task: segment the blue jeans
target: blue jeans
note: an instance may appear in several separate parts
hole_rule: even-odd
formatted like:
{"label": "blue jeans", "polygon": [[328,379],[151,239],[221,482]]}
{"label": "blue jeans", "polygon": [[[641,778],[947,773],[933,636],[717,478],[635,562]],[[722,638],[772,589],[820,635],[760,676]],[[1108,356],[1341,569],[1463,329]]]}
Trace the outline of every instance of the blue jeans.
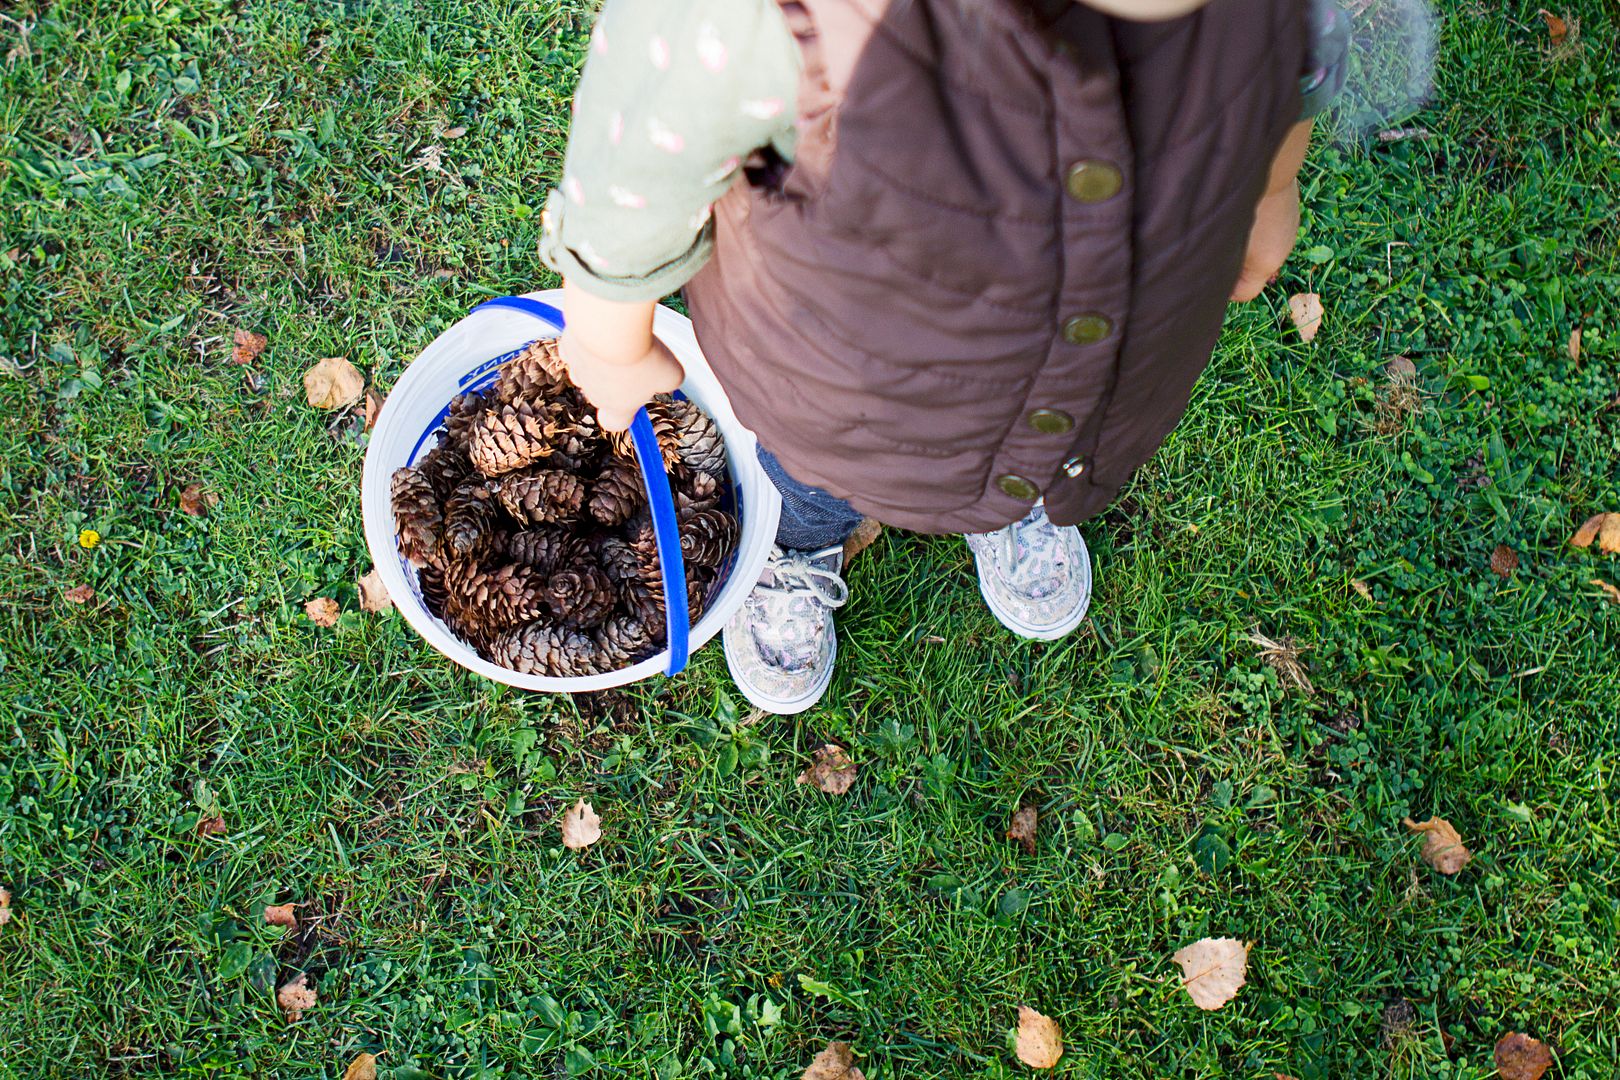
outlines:
{"label": "blue jeans", "polygon": [[843,544],[863,519],[863,515],[847,502],[819,489],[803,484],[789,476],[774,456],[763,447],[758,446],[758,458],[768,477],[781,495],[782,509],[776,542],[781,548],[803,551],[815,551]]}

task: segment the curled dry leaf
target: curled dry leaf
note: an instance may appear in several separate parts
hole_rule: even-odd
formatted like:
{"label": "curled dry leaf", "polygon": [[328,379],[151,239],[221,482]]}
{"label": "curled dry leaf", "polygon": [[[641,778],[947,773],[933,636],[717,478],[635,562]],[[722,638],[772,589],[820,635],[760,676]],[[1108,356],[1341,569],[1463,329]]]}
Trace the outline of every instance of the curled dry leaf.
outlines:
{"label": "curled dry leaf", "polygon": [[94,589],[87,584],[81,584],[68,590],[64,594],[64,599],[73,604],[82,605],[94,600],[96,595]]}
{"label": "curled dry leaf", "polygon": [[233,335],[232,362],[241,365],[249,364],[264,352],[268,344],[266,335],[239,329]]}
{"label": "curled dry leaf", "polygon": [[1423,843],[1420,855],[1425,862],[1442,874],[1451,875],[1458,873],[1472,859],[1472,853],[1463,845],[1459,832],[1446,820],[1437,816],[1419,824],[1409,817],[1402,822],[1410,831],[1423,834]]}
{"label": "curled dry leaf", "polygon": [[1611,600],[1620,604],[1620,589],[1608,582],[1601,579],[1593,579],[1588,583],[1597,587]]}
{"label": "curled dry leaf", "polygon": [[314,1008],[317,1002],[316,990],[307,986],[307,974],[301,973],[278,989],[276,997],[278,1005],[282,1008],[288,1021],[295,1023],[299,1021],[304,1011]]}
{"label": "curled dry leaf", "polygon": [[1366,582],[1360,579],[1352,579],[1350,583],[1353,589],[1366,600],[1371,601],[1375,601],[1370,589]]}
{"label": "curled dry leaf", "polygon": [[345,357],[329,357],[321,360],[303,374],[307,402],[316,409],[334,410],[348,406],[361,398],[365,387],[364,377]]}
{"label": "curled dry leaf", "polygon": [[1550,44],[1555,46],[1563,44],[1568,35],[1568,24],[1564,19],[1545,9],[1539,9],[1536,13],[1542,17],[1546,25]]}
{"label": "curled dry leaf", "polygon": [[1238,939],[1228,938],[1206,938],[1177,951],[1172,959],[1182,970],[1184,987],[1198,1007],[1205,1010],[1215,1010],[1232,1000],[1245,982],[1246,963],[1250,945]]}
{"label": "curled dry leaf", "polygon": [[285,927],[297,931],[298,922],[295,912],[295,905],[291,903],[279,905],[267,905],[264,909],[263,915],[266,923],[275,926]]}
{"label": "curled dry leaf", "polygon": [[183,489],[180,496],[181,508],[187,515],[203,517],[209,509],[219,503],[219,497],[216,493],[205,491],[201,482],[193,482]]}
{"label": "curled dry leaf", "polygon": [[1315,293],[1304,293],[1291,295],[1288,301],[1291,321],[1296,328],[1302,341],[1311,342],[1319,331],[1325,312],[1319,295]]}
{"label": "curled dry leaf", "polygon": [[883,531],[883,526],[873,518],[864,518],[846,540],[844,546],[845,565],[876,541]]}
{"label": "curled dry leaf", "polygon": [[844,749],[828,742],[814,751],[812,764],[797,777],[796,784],[811,784],[825,793],[842,796],[849,790],[857,776],[858,768],[850,759]]}
{"label": "curled dry leaf", "polygon": [[864,1074],[854,1063],[854,1056],[850,1044],[845,1042],[831,1042],[819,1052],[802,1074],[800,1080],[864,1080]]}
{"label": "curled dry leaf", "polygon": [[363,611],[377,613],[386,612],[394,607],[379,571],[374,568],[358,580],[358,588],[360,599],[360,605]]}
{"label": "curled dry leaf", "polygon": [[1510,576],[1520,565],[1520,561],[1516,552],[1506,545],[1500,544],[1495,547],[1490,558],[1490,569],[1498,575],[1505,578]]}
{"label": "curled dry leaf", "polygon": [[4,888],[0,888],[0,927],[2,927],[10,921],[11,915],[11,896],[10,891]]}
{"label": "curled dry leaf", "polygon": [[1016,1039],[1016,1054],[1020,1061],[1033,1068],[1042,1069],[1054,1068],[1063,1053],[1062,1032],[1058,1024],[1049,1017],[1027,1006],[1020,1006],[1018,1012],[1019,1020]]}
{"label": "curled dry leaf", "polygon": [[1521,1033],[1510,1032],[1496,1044],[1494,1054],[1496,1066],[1501,1080],[1538,1080],[1552,1067],[1553,1059],[1550,1049],[1541,1041]]}
{"label": "curled dry leaf", "polygon": [[561,827],[564,846],[570,849],[578,850],[586,848],[597,842],[601,837],[600,819],[588,802],[580,798],[573,807],[564,814]]}
{"label": "curled dry leaf", "polygon": [[1035,855],[1038,823],[1038,809],[1032,804],[1024,804],[1014,815],[1006,834],[1007,838],[1020,844],[1028,855]]}
{"label": "curled dry leaf", "polygon": [[200,837],[226,834],[228,830],[223,818],[218,816],[200,818],[195,827],[195,833]]}
{"label": "curled dry leaf", "polygon": [[377,1080],[377,1056],[370,1053],[360,1053],[347,1067],[343,1075],[343,1080]]}
{"label": "curled dry leaf", "polygon": [[365,402],[364,425],[365,430],[372,430],[383,405],[383,399],[373,387],[365,389],[364,398]]}
{"label": "curled dry leaf", "polygon": [[1570,538],[1569,543],[1573,546],[1579,548],[1587,548],[1596,540],[1602,528],[1611,515],[1607,513],[1599,513],[1588,518]]}
{"label": "curled dry leaf", "polygon": [[335,600],[327,597],[318,597],[307,602],[304,606],[307,616],[317,625],[323,627],[331,627],[337,623],[339,616],[339,608]]}
{"label": "curled dry leaf", "polygon": [[1576,327],[1570,333],[1567,345],[1567,352],[1571,360],[1578,363],[1581,354],[1582,336],[1582,327]]}

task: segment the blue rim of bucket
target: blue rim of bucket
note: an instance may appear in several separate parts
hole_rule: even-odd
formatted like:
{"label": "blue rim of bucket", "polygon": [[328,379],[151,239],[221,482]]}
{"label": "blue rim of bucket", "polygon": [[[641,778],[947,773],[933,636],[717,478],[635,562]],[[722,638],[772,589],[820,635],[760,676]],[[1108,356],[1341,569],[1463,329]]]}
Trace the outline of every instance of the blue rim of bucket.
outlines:
{"label": "blue rim of bucket", "polygon": [[[648,499],[661,568],[666,605],[666,627],[669,658],[665,671],[668,676],[678,675],[688,664],[690,623],[686,579],[675,508],[664,461],[647,411],[644,407],[638,410],[629,430]],[[564,315],[557,307],[521,296],[506,296],[489,300],[472,309],[471,314],[493,308],[516,310],[545,322],[560,330],[564,328]]]}

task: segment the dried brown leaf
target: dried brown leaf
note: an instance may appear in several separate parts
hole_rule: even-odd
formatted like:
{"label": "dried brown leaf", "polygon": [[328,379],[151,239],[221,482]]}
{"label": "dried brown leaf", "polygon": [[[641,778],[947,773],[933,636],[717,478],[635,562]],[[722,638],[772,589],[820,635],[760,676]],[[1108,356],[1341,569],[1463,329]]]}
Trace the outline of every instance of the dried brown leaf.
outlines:
{"label": "dried brown leaf", "polygon": [[380,394],[373,388],[368,387],[364,393],[365,408],[364,415],[364,430],[371,430],[374,426],[382,408],[384,401]]}
{"label": "dried brown leaf", "polygon": [[1599,550],[1604,554],[1620,554],[1620,513],[1610,513],[1605,515],[1599,529],[1597,540]]}
{"label": "dried brown leaf", "polygon": [[66,591],[63,595],[68,602],[79,605],[83,605],[95,599],[95,590],[87,584],[81,584]]}
{"label": "dried brown leaf", "polygon": [[317,994],[315,989],[307,986],[307,974],[301,973],[279,988],[276,996],[278,1005],[282,1008],[288,1021],[295,1023],[299,1021],[304,1011],[314,1008],[317,1002]]}
{"label": "dried brown leaf", "polygon": [[267,905],[264,909],[263,914],[265,922],[270,925],[284,927],[296,931],[298,927],[298,922],[295,911],[295,904],[289,903],[280,905]]}
{"label": "dried brown leaf", "polygon": [[1049,1069],[1055,1066],[1063,1054],[1062,1032],[1058,1024],[1048,1016],[1026,1006],[1020,1006],[1018,1010],[1019,1020],[1016,1039],[1016,1055],[1022,1063],[1036,1069]]}
{"label": "dried brown leaf", "polygon": [[1538,1039],[1516,1032],[1510,1032],[1496,1044],[1494,1053],[1495,1063],[1501,1080],[1539,1080],[1553,1065],[1553,1057],[1549,1048]]}
{"label": "dried brown leaf", "polygon": [[344,357],[329,357],[321,360],[306,371],[303,376],[307,403],[318,409],[333,410],[345,407],[359,400],[364,392],[365,382],[363,375]]}
{"label": "dried brown leaf", "polygon": [[1550,44],[1555,46],[1563,44],[1568,35],[1569,30],[1567,22],[1562,18],[1545,9],[1539,9],[1536,13],[1542,17],[1546,25]]}
{"label": "dried brown leaf", "polygon": [[1245,982],[1246,963],[1250,945],[1238,939],[1228,938],[1206,938],[1178,950],[1171,959],[1182,969],[1184,987],[1198,1007],[1205,1010],[1215,1010],[1232,1000]]}
{"label": "dried brown leaf", "polygon": [[1006,834],[1007,838],[1020,844],[1028,855],[1035,855],[1038,824],[1038,809],[1032,804],[1024,804],[1014,815]]}
{"label": "dried brown leaf", "polygon": [[846,540],[844,546],[844,558],[846,566],[856,556],[872,545],[882,533],[884,527],[874,519],[868,517],[863,519]]}
{"label": "dried brown leaf", "polygon": [[199,837],[226,834],[228,829],[222,817],[218,816],[200,818],[195,827],[195,832]]}
{"label": "dried brown leaf", "polygon": [[1417,369],[1415,363],[1409,358],[1405,356],[1396,356],[1387,363],[1385,370],[1389,379],[1399,381],[1410,381],[1415,379],[1417,375]]}
{"label": "dried brown leaf", "polygon": [[1297,330],[1302,341],[1309,343],[1318,334],[1325,313],[1319,294],[1313,293],[1305,293],[1291,295],[1288,301],[1291,321]]}
{"label": "dried brown leaf", "polygon": [[467,133],[467,127],[458,125],[449,129],[443,133],[443,138],[447,140],[451,140],[459,138],[463,136]]}
{"label": "dried brown leaf", "polygon": [[268,341],[266,335],[239,329],[233,333],[233,347],[231,359],[234,364],[246,365],[258,358],[267,349]]}
{"label": "dried brown leaf", "polygon": [[1423,844],[1420,854],[1425,862],[1442,874],[1453,875],[1463,869],[1472,858],[1472,854],[1464,845],[1458,832],[1447,820],[1435,816],[1420,824],[1408,817],[1402,822],[1410,831],[1423,834]]}
{"label": "dried brown leaf", "polygon": [[850,759],[844,749],[828,742],[814,751],[812,764],[798,776],[796,784],[811,784],[825,793],[842,796],[849,790],[857,776],[858,768]]}
{"label": "dried brown leaf", "polygon": [[377,1080],[377,1056],[370,1053],[360,1053],[347,1067],[343,1075],[343,1080]]}
{"label": "dried brown leaf", "polygon": [[1308,677],[1306,667],[1300,658],[1302,653],[1310,647],[1300,645],[1291,637],[1285,636],[1282,641],[1276,641],[1256,630],[1244,638],[1259,648],[1258,658],[1276,671],[1283,686],[1294,688],[1309,696],[1315,694],[1315,688]]}
{"label": "dried brown leaf", "polygon": [[1606,521],[1611,515],[1603,512],[1589,517],[1570,538],[1569,543],[1573,546],[1579,548],[1587,548],[1595,541]]}
{"label": "dried brown leaf", "polygon": [[1620,589],[1608,582],[1601,579],[1593,579],[1588,583],[1601,589],[1608,598],[1616,603],[1620,603]]}
{"label": "dried brown leaf", "polygon": [[215,493],[205,490],[200,482],[194,482],[185,486],[180,495],[181,509],[188,515],[202,517],[207,513],[208,509],[218,504],[219,496]]}
{"label": "dried brown leaf", "polygon": [[845,1042],[830,1042],[823,1050],[819,1052],[802,1074],[800,1080],[864,1080],[864,1073],[854,1065],[854,1055],[850,1044]]}
{"label": "dried brown leaf", "polygon": [[1490,558],[1490,569],[1498,575],[1505,578],[1510,576],[1520,565],[1519,557],[1515,551],[1506,545],[1498,544],[1493,551]]}
{"label": "dried brown leaf", "polygon": [[580,798],[573,807],[564,814],[561,826],[563,842],[565,847],[576,850],[587,848],[598,841],[602,834],[599,817],[594,811],[590,803]]}
{"label": "dried brown leaf", "polygon": [[1366,600],[1374,602],[1374,598],[1368,585],[1365,581],[1358,579],[1352,579],[1350,583],[1353,589]]}
{"label": "dried brown leaf", "polygon": [[11,893],[6,888],[0,888],[0,927],[4,926],[11,920]]}
{"label": "dried brown leaf", "polygon": [[307,615],[317,626],[326,627],[334,626],[337,622],[339,617],[339,608],[335,600],[325,597],[318,597],[308,601],[304,606]]}
{"label": "dried brown leaf", "polygon": [[1577,326],[1571,332],[1568,339],[1567,352],[1572,361],[1579,362],[1581,352],[1583,329]]}
{"label": "dried brown leaf", "polygon": [[374,568],[358,580],[358,587],[361,609],[366,612],[379,613],[391,610],[394,606],[379,571]]}

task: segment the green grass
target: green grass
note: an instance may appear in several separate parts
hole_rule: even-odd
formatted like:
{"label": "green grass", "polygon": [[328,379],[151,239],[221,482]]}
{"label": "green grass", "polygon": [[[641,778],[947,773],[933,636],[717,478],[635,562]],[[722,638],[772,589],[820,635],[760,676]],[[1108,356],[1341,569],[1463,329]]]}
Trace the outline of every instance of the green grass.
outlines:
{"label": "green grass", "polygon": [[[16,914],[0,932],[0,1076],[335,1076],[363,1049],[396,1078],[554,1075],[794,1077],[829,1038],[852,1040],[869,1078],[1019,1075],[1005,1040],[1020,1002],[1057,1017],[1070,1047],[1058,1071],[1074,1077],[1489,1077],[1495,1039],[1520,1029],[1558,1048],[1558,1077],[1613,1080],[1620,1060],[1620,774],[1616,607],[1587,582],[1620,579],[1617,560],[1564,544],[1588,513],[1620,509],[1617,11],[1583,0],[1578,43],[1550,56],[1534,7],[1445,7],[1437,95],[1403,142],[1321,141],[1307,169],[1305,234],[1281,284],[1234,316],[1187,419],[1110,514],[1088,526],[1100,583],[1087,629],[1050,647],[1013,640],[981,607],[961,542],[890,534],[854,566],[840,672],[825,706],[799,719],[727,720],[723,660],[710,648],[686,676],[587,701],[525,695],[463,675],[391,618],[361,614],[352,582],[368,568],[357,499],[364,434],[302,404],[300,373],[318,357],[347,355],[386,390],[423,345],[480,299],[550,283],[535,257],[539,205],[558,168],[589,12],[585,3],[22,0],[0,10],[0,387],[0,876]],[[1254,941],[1249,986],[1220,1013],[1198,1013],[1176,985],[1170,953],[1206,934]],[[1454,821],[1478,857],[1453,880],[1429,872],[1399,822],[1434,813]],[[793,785],[811,749],[831,738],[852,747],[861,779],[838,801]],[[1253,630],[1299,643],[1315,694],[1289,689],[1245,638]],[[583,794],[603,813],[606,838],[583,855],[560,848],[556,816]],[[1312,346],[1286,330],[1284,296],[1307,288],[1325,297],[1327,327]],[[304,971],[320,1005],[290,1026],[272,1003],[273,986]],[[1039,850],[1028,857],[1000,835],[1022,800],[1043,812]],[[272,347],[250,370],[228,362],[235,327],[265,331]],[[1419,394],[1393,394],[1383,367],[1398,354],[1416,362]],[[221,499],[205,518],[180,512],[179,490],[197,480]],[[341,600],[340,625],[318,630],[300,606],[317,594]],[[263,925],[263,904],[302,903],[296,936]],[[1487,568],[1498,543],[1522,559],[1508,579]],[[227,833],[199,839],[196,822],[217,813]],[[80,608],[62,594],[84,582],[98,597]],[[440,145],[443,172],[408,167]],[[1573,327],[1585,328],[1580,362],[1564,353]]]}

